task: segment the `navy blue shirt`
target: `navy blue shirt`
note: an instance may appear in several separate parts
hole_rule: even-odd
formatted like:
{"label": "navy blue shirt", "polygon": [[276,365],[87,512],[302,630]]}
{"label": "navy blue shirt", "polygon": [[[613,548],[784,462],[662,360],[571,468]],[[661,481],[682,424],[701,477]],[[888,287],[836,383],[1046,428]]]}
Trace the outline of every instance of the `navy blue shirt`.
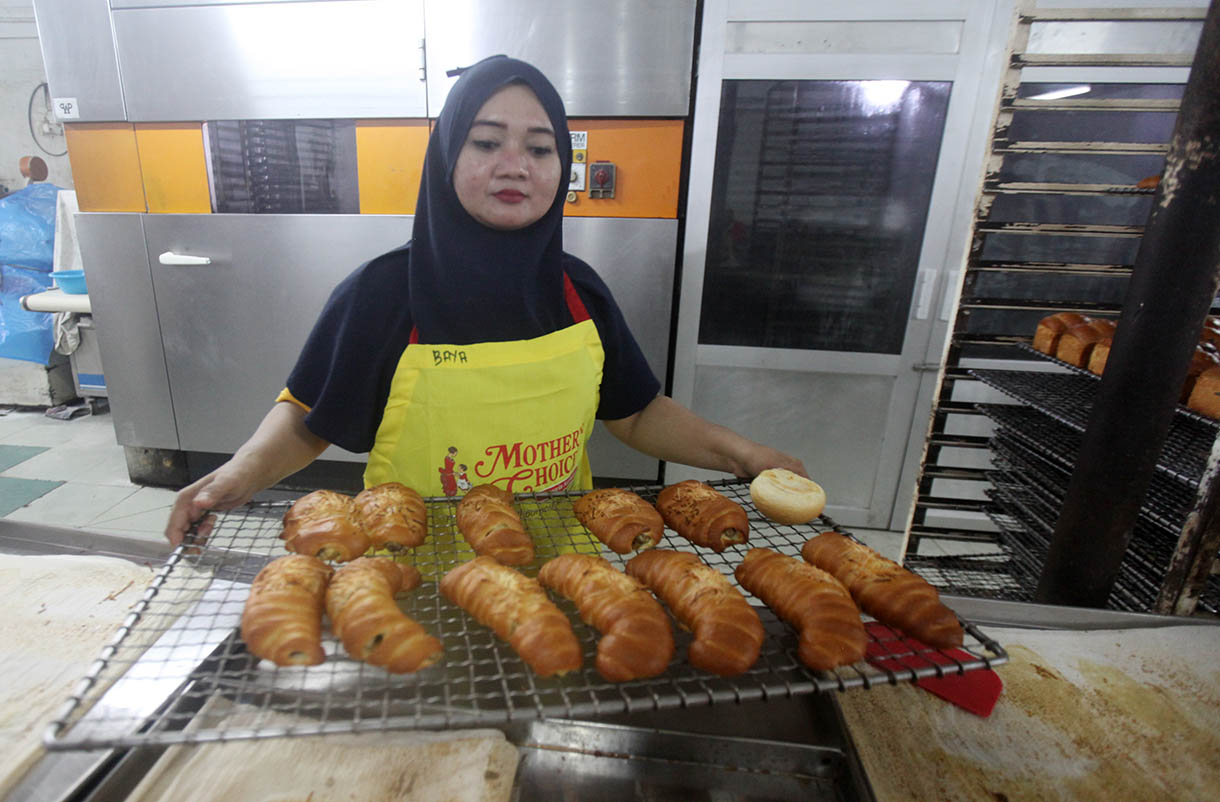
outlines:
{"label": "navy blue shirt", "polygon": [[[311,432],[329,442],[353,452],[371,451],[389,394],[393,376],[414,324],[407,299],[407,277],[410,245],[380,256],[361,266],[336,287],[316,323],[288,379],[287,388],[295,399],[311,408],[304,421]],[[660,392],[660,384],[628,327],[609,289],[589,265],[565,252],[564,267],[599,332],[605,356],[597,419],[625,418],[643,409]],[[426,332],[419,332],[420,343],[427,343]]]}

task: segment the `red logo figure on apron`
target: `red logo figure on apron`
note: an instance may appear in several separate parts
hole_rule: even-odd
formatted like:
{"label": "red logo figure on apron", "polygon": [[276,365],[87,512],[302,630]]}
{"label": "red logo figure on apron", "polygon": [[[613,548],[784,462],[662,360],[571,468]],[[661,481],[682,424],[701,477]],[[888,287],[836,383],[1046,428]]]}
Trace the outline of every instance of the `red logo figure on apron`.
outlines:
{"label": "red logo figure on apron", "polygon": [[450,446],[444,460],[444,467],[438,469],[440,475],[443,494],[450,497],[457,495],[458,485],[454,475],[454,469],[456,462],[455,458],[457,451],[456,447]]}

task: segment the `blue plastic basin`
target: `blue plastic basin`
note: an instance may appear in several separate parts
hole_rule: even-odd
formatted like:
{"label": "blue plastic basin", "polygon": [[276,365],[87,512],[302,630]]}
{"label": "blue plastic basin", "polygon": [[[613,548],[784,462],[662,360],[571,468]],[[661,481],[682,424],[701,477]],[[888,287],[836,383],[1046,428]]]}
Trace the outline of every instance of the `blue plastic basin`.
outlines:
{"label": "blue plastic basin", "polygon": [[84,272],[83,270],[70,270],[66,271],[54,271],[50,274],[56,284],[64,293],[71,294],[87,294],[87,290]]}

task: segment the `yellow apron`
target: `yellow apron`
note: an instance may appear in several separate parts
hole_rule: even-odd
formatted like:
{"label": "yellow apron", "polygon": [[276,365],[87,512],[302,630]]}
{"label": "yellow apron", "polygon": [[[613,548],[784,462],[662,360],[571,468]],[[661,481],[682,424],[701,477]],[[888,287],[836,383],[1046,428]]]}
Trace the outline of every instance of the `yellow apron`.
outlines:
{"label": "yellow apron", "polygon": [[417,344],[415,331],[400,358],[363,478],[366,487],[389,481],[401,482],[425,496],[459,496],[472,486],[489,482],[513,493],[592,489],[592,477],[585,446],[593,428],[605,355],[597,330],[565,273],[565,293],[575,324],[530,340],[454,345]]}

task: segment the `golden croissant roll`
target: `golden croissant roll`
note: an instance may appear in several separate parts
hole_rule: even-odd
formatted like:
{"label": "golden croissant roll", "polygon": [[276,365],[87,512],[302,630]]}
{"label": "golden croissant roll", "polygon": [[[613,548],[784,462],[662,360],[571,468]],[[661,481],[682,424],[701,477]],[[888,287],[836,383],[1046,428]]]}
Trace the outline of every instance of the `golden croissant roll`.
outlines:
{"label": "golden croissant roll", "polygon": [[319,490],[310,493],[297,500],[284,515],[281,536],[288,550],[330,561],[346,562],[362,555],[370,546],[369,538],[357,521],[352,497],[335,491]]}
{"label": "golden croissant roll", "polygon": [[278,558],[261,569],[254,579],[241,617],[241,635],[251,654],[281,666],[296,665],[316,665],[324,661],[325,656],[321,644],[322,615],[326,587],[333,571],[331,567],[311,556],[293,554]]}
{"label": "golden croissant roll", "polygon": [[358,522],[362,525],[374,548],[396,552],[421,545],[427,537],[427,512],[424,500],[418,492],[398,482],[387,482],[366,489],[357,494],[353,502]]}
{"label": "golden croissant roll", "polygon": [[665,488],[659,493],[656,505],[666,525],[691,542],[721,552],[730,545],[744,543],[748,539],[749,527],[747,515],[743,507],[708,485],[695,480],[686,480]]}
{"label": "golden croissant roll", "polygon": [[955,614],[941,603],[937,590],[920,577],[897,563],[882,556],[870,548],[836,532],[825,532],[809,540],[802,548],[802,557],[808,562],[835,576],[848,590],[861,609],[882,623],[900,629],[906,634],[933,647],[944,648],[960,646],[963,641],[963,630]]}
{"label": "golden croissant roll", "polygon": [[477,554],[489,556],[506,565],[520,565],[530,563],[534,558],[534,544],[513,504],[513,497],[510,492],[489,484],[474,486],[458,503],[456,509],[456,520],[459,530]]}
{"label": "golden croissant roll", "polygon": [[602,633],[597,649],[596,669],[609,682],[619,682],[655,676],[664,672],[673,658],[674,644],[669,620],[663,608],[645,587],[613,566],[603,557],[569,552],[550,560],[542,566],[538,575],[539,582],[576,603],[581,619]]}
{"label": "golden croissant roll", "polygon": [[654,506],[633,492],[619,488],[604,488],[587,493],[575,501],[573,508],[577,520],[604,544],[617,553],[622,554],[654,547],[662,537],[665,525],[663,519]]}
{"label": "golden croissant roll", "polygon": [[722,676],[734,676],[746,672],[757,660],[765,634],[761,620],[743,595],[717,570],[707,565],[695,554],[663,549],[651,549],[633,557],[626,565],[627,573],[651,588],[670,609],[682,624],[693,632],[694,638],[688,652],[688,660],[694,667]]}
{"label": "golden croissant roll", "polygon": [[426,632],[420,624],[402,612],[394,599],[395,595],[417,587],[421,580],[418,569],[385,557],[362,557],[344,565],[335,572],[326,593],[326,609],[334,632],[351,658],[382,667],[392,673],[412,672],[435,663],[441,657],[442,646],[440,641]]}
{"label": "golden croissant roll", "polygon": [[859,610],[846,588],[830,574],[812,565],[768,549],[753,548],[734,571],[739,583],[799,632],[798,657],[807,666],[816,670],[828,670],[862,660],[865,656],[868,638]]}
{"label": "golden croissant roll", "polygon": [[498,562],[490,556],[479,556],[450,570],[441,580],[440,589],[445,597],[462,608],[479,622],[492,629],[499,638],[507,642],[538,676],[548,677],[580,669],[582,662],[581,646],[566,615],[551,601],[538,581]]}

